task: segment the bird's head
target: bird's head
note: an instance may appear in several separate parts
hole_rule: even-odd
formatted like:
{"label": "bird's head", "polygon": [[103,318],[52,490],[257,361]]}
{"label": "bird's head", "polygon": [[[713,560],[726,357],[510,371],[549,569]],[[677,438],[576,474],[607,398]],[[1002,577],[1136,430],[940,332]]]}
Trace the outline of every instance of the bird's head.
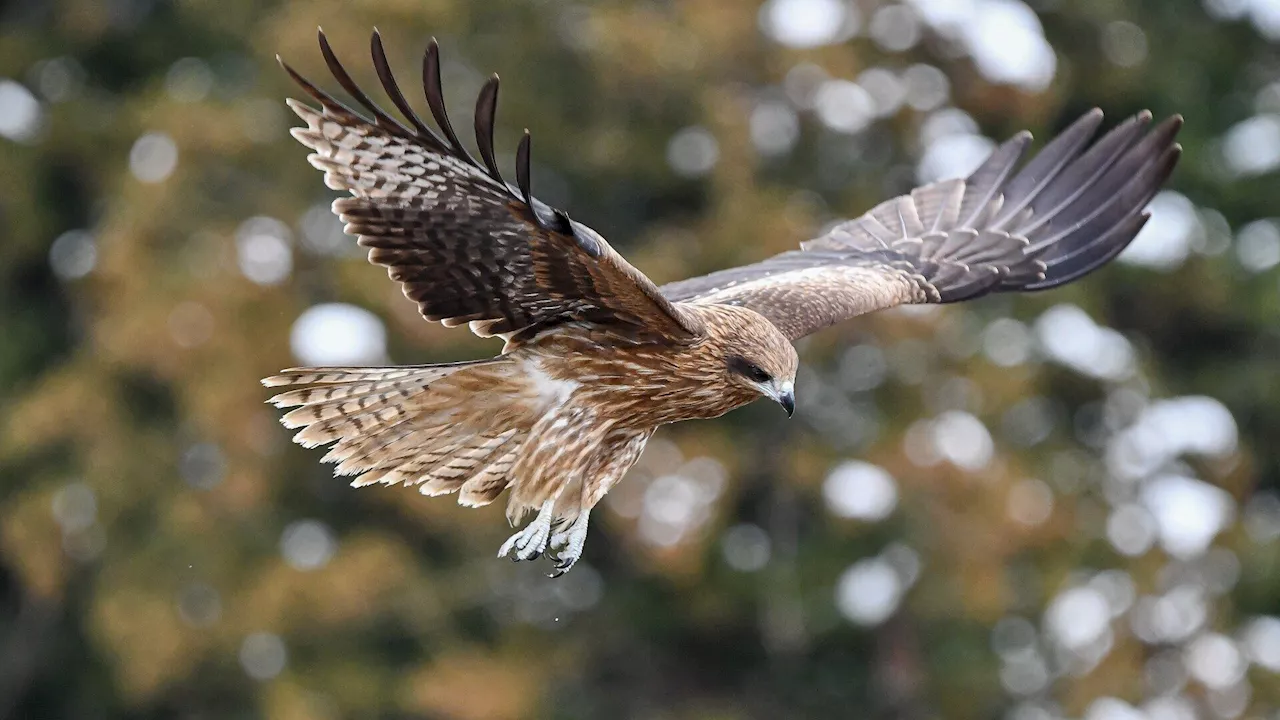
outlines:
{"label": "bird's head", "polygon": [[742,312],[739,327],[724,340],[723,347],[724,370],[731,385],[771,399],[780,404],[791,417],[795,408],[795,379],[798,366],[798,356],[790,341],[773,324],[757,313],[747,310]]}

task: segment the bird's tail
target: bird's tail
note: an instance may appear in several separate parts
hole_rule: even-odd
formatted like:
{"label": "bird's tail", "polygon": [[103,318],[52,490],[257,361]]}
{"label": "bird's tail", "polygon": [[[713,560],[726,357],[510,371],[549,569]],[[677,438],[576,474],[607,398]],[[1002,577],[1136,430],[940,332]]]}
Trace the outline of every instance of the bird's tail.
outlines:
{"label": "bird's tail", "polygon": [[475,362],[399,367],[291,368],[261,381],[268,387],[295,386],[267,401],[281,408],[293,408],[280,419],[287,428],[301,428],[292,440],[308,448],[335,443],[322,461],[337,463],[335,474],[356,476],[351,485],[358,487],[374,483],[416,485],[425,496],[459,492],[459,504],[479,507],[493,501],[509,484],[508,473],[518,456],[529,427],[537,420],[519,394],[523,391],[518,363],[502,358]]}

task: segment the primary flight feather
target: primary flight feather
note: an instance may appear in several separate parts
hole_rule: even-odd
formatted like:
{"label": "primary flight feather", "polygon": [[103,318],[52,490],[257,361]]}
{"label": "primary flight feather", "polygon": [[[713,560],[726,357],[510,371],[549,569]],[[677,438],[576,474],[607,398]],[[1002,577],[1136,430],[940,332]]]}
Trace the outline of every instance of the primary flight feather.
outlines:
{"label": "primary flight feather", "polygon": [[401,122],[377,105],[350,79],[321,32],[320,49],[334,78],[373,119],[361,116],[283,65],[320,108],[288,101],[306,126],[292,129],[331,188],[351,194],[334,202],[334,210],[427,319],[506,340],[502,355],[474,362],[402,367],[289,369],[262,381],[269,386],[294,386],[273,398],[300,445],[333,445],[324,459],[359,486],[377,483],[416,486],[426,495],[456,493],[462,505],[484,506],[508,489],[507,515],[515,523],[530,509],[537,516],[504,544],[498,554],[525,561],[553,551],[561,574],[581,558],[591,510],[636,461],[658,425],[717,416],[764,396],[793,412],[797,357],[791,341],[856,315],[901,304],[956,302],[995,292],[1043,290],[1070,282],[1106,264],[1129,244],[1147,220],[1145,207],[1171,172],[1181,151],[1174,141],[1182,120],[1175,116],[1152,128],[1149,113],[1139,113],[1093,142],[1103,115],[1097,109],[1083,116],[1019,168],[1031,137],[1025,131],[998,147],[970,177],[928,184],[842,224],[795,250],[752,264],[658,287],[611,248],[598,233],[532,197],[527,131],[518,146],[514,187],[499,174],[492,149],[497,76],[483,87],[474,113],[479,161],[461,145],[444,107],[437,45],[433,40],[423,58],[423,84],[435,131],[414,112],[393,76],[377,32],[370,43],[376,73]]}

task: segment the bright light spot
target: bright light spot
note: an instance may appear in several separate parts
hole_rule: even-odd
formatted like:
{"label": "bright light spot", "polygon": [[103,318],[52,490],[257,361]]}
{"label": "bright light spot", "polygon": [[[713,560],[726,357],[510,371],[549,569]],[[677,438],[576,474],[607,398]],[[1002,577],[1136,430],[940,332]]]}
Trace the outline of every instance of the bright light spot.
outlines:
{"label": "bright light spot", "polygon": [[1235,251],[1242,266],[1252,272],[1264,272],[1280,264],[1280,228],[1274,220],[1267,219],[1251,222],[1240,229],[1235,240]]}
{"label": "bright light spot", "polygon": [[310,250],[319,254],[338,255],[343,254],[355,246],[343,231],[343,224],[332,212],[328,204],[316,204],[307,209],[299,219],[298,224],[301,230],[301,240],[303,245]]}
{"label": "bright light spot", "polygon": [[1190,559],[1203,554],[1217,534],[1228,525],[1234,515],[1234,500],[1225,491],[1196,479],[1174,475],[1165,475],[1148,482],[1142,489],[1141,498],[1156,521],[1162,547],[1171,555],[1180,559]]}
{"label": "bright light spot", "polygon": [[920,576],[922,562],[918,552],[903,543],[892,543],[881,554],[881,558],[887,562],[897,573],[904,586],[912,586]]}
{"label": "bright light spot", "polygon": [[1189,454],[1213,457],[1227,456],[1236,450],[1238,439],[1238,428],[1229,410],[1218,400],[1205,396],[1188,396],[1157,401],[1142,410],[1133,424],[1112,437],[1107,445],[1106,458],[1108,468],[1115,476],[1126,479],[1144,478],[1178,456]]}
{"label": "bright light spot", "polygon": [[209,67],[203,60],[192,56],[175,61],[166,73],[165,88],[170,97],[179,102],[190,103],[198,102],[206,98],[213,87],[215,78]]}
{"label": "bright light spot", "polygon": [[1097,699],[1090,704],[1083,716],[1083,720],[1149,720],[1143,712],[1123,701],[1113,697],[1103,697]]}
{"label": "bright light spot", "polygon": [[1120,262],[1161,270],[1170,270],[1178,267],[1185,261],[1193,245],[1204,237],[1205,231],[1195,207],[1189,199],[1177,192],[1166,190],[1156,195],[1148,206],[1151,216],[1147,223],[1131,243],[1117,258]]}
{"label": "bright light spot", "polygon": [[1045,89],[1053,79],[1056,69],[1056,57],[1052,48],[1045,39],[1038,17],[1026,4],[1017,0],[980,0],[978,9],[970,19],[966,34],[969,51],[981,73],[993,82],[1017,85],[1036,92]]}
{"label": "bright light spot", "polygon": [[979,167],[996,147],[994,142],[983,136],[975,134],[951,134],[939,138],[927,146],[917,168],[917,176],[920,181],[927,183],[946,179],[966,177]]}
{"label": "bright light spot", "polygon": [[917,420],[909,426],[903,437],[903,445],[905,454],[912,463],[920,467],[933,467],[943,460],[939,453],[934,437],[932,422],[925,420]]}
{"label": "bright light spot", "polygon": [[36,138],[40,128],[42,119],[42,111],[40,103],[26,87],[10,79],[0,78],[0,136],[16,142],[28,142]]}
{"label": "bright light spot", "polygon": [[880,47],[891,52],[901,52],[909,49],[918,43],[921,35],[920,23],[913,10],[907,6],[896,4],[880,7],[872,17],[869,29],[870,36]]}
{"label": "bright light spot", "polygon": [[994,454],[994,445],[989,432],[979,419],[971,414],[961,411],[947,411],[933,421],[933,442],[942,457],[958,467],[970,471],[976,471],[986,467]]}
{"label": "bright light spot", "polygon": [[760,9],[758,20],[761,30],[776,42],[793,48],[813,48],[840,42],[857,34],[861,19],[855,7],[841,0],[768,0]]}
{"label": "bright light spot", "polygon": [[785,154],[793,148],[798,139],[800,130],[799,119],[795,111],[785,102],[765,101],[756,105],[751,114],[749,123],[750,133],[753,143],[760,154],[767,156],[775,156]]}
{"label": "bright light spot", "polygon": [[710,131],[700,126],[691,126],[678,131],[670,140],[667,147],[667,161],[674,172],[685,177],[699,177],[707,174],[713,169],[719,158],[719,150],[717,141]]}
{"label": "bright light spot", "polygon": [[1022,322],[1009,318],[1001,318],[992,322],[983,333],[983,352],[994,364],[1004,367],[1010,367],[1023,364],[1029,359],[1033,344],[1033,338],[1028,328]]}
{"label": "bright light spot", "polygon": [[1032,91],[1044,90],[1053,79],[1056,69],[1056,56],[1045,38],[1038,16],[1021,0],[911,0],[910,4],[925,21],[941,33],[961,43],[973,59],[980,72],[992,82],[1016,85]]}
{"label": "bright light spot", "polygon": [[905,85],[893,71],[877,67],[866,70],[858,76],[857,83],[866,90],[873,100],[876,115],[880,117],[889,117],[898,112],[904,102],[907,90]]}
{"label": "bright light spot", "polygon": [[764,568],[771,556],[771,541],[767,533],[757,525],[745,523],[730,527],[725,533],[721,542],[722,553],[727,564],[736,570],[744,572],[753,572]]}
{"label": "bright light spot", "polygon": [[860,560],[845,571],[839,579],[836,590],[836,606],[845,617],[854,622],[866,626],[875,626],[889,618],[900,604],[905,588],[897,573],[888,562],[880,558]]}
{"label": "bright light spot", "polygon": [[1057,720],[1061,717],[1055,705],[1041,701],[1025,701],[1012,706],[1008,713],[1003,717],[1007,720]]}
{"label": "bright light spot", "polygon": [[1198,720],[1198,714],[1194,705],[1185,697],[1178,695],[1169,695],[1155,698],[1144,703],[1143,707],[1147,720]]}
{"label": "bright light spot", "polygon": [[1243,642],[1252,662],[1269,671],[1280,673],[1280,618],[1266,616],[1256,618],[1247,625],[1243,632]]}
{"label": "bright light spot", "polygon": [[1118,618],[1131,608],[1136,598],[1136,586],[1131,576],[1126,571],[1113,569],[1097,573],[1088,583],[1088,587],[1096,590],[1102,594],[1107,601],[1110,612],[1112,618]]}
{"label": "bright light spot", "polygon": [[96,522],[97,512],[96,494],[90,487],[82,483],[72,483],[63,487],[54,495],[52,503],[52,513],[64,533],[71,533],[86,530]]}
{"label": "bright light spot", "polygon": [[948,107],[929,114],[921,125],[919,132],[919,141],[921,145],[929,145],[945,137],[956,135],[973,135],[978,133],[978,126],[973,117],[966,112],[957,108]]}
{"label": "bright light spot", "polygon": [[49,262],[54,273],[64,280],[72,280],[82,278],[95,268],[97,260],[97,248],[93,236],[85,230],[72,230],[64,233],[54,240],[49,252]]}
{"label": "bright light spot", "polygon": [[1054,498],[1051,488],[1043,481],[1033,479],[1020,481],[1010,488],[1007,503],[1008,514],[1015,521],[1028,526],[1035,526],[1044,523],[1052,514]]}
{"label": "bright light spot", "polygon": [[1118,66],[1127,68],[1139,65],[1146,59],[1148,51],[1147,37],[1141,27],[1131,22],[1120,20],[1107,23],[1102,34],[1102,48],[1109,61]]}
{"label": "bright light spot", "polygon": [[176,168],[178,157],[178,147],[170,136],[161,132],[149,132],[140,137],[131,148],[129,156],[130,170],[137,179],[146,183],[158,183],[168,178]]}
{"label": "bright light spot", "polygon": [[1139,556],[1147,552],[1155,541],[1158,529],[1155,520],[1145,508],[1136,504],[1122,504],[1114,509],[1108,517],[1106,528],[1106,534],[1109,541],[1121,554],[1131,557]]}
{"label": "bright light spot", "polygon": [[865,129],[875,117],[876,109],[875,101],[867,90],[856,83],[840,79],[832,79],[822,84],[815,97],[815,109],[820,120],[830,129],[847,134],[855,134]]}
{"label": "bright light spot", "polygon": [[1135,369],[1135,357],[1129,342],[1115,330],[1097,325],[1083,310],[1071,304],[1062,304],[1053,307],[1042,314],[1035,323],[1035,332],[1046,354],[1054,360],[1082,374],[1100,379],[1116,381],[1130,377]]}
{"label": "bright light spot", "polygon": [[831,512],[840,517],[872,521],[882,520],[890,514],[896,505],[898,497],[897,486],[892,476],[881,467],[857,460],[848,460],[835,467],[828,475],[823,486],[824,497]]}
{"label": "bright light spot", "polygon": [[1039,653],[1031,651],[1003,664],[999,675],[1001,683],[1008,692],[1014,695],[1027,696],[1038,694],[1047,686],[1050,676],[1044,660]]}
{"label": "bright light spot", "polygon": [[783,89],[791,103],[800,109],[808,110],[813,108],[818,91],[828,79],[827,71],[812,63],[801,63],[791,68],[787,73],[783,82]]}
{"label": "bright light spot", "polygon": [[1045,612],[1045,628],[1059,644],[1070,651],[1079,652],[1110,635],[1111,612],[1105,596],[1095,588],[1085,586],[1069,589],[1056,597]]}
{"label": "bright light spot", "polygon": [[39,62],[32,68],[37,90],[50,102],[59,103],[72,99],[81,88],[85,74],[83,68],[72,58],[63,56]]}
{"label": "bright light spot", "polygon": [[1184,640],[1196,632],[1206,622],[1208,610],[1203,590],[1193,585],[1180,585],[1162,596],[1154,598],[1144,597],[1136,604],[1132,617],[1133,628],[1136,635],[1146,643],[1176,643]]}
{"label": "bright light spot", "polygon": [[979,11],[978,0],[911,0],[910,4],[925,22],[950,36],[955,36],[961,29],[962,24],[970,19],[973,15]]}
{"label": "bright light spot", "polygon": [[292,233],[286,224],[274,218],[260,216],[244,221],[237,231],[237,256],[239,268],[244,276],[257,284],[267,286],[279,284],[287,278],[292,270],[292,253],[289,242]]}
{"label": "bright light spot", "polygon": [[1271,41],[1280,41],[1280,3],[1275,0],[1252,0],[1248,1],[1250,18],[1254,26],[1263,37]]}
{"label": "bright light spot", "polygon": [[1203,4],[1208,14],[1216,20],[1229,21],[1238,20],[1242,18],[1248,13],[1251,0],[1203,0]]}
{"label": "bright light spot", "polygon": [[1248,666],[1235,643],[1223,634],[1207,633],[1198,637],[1188,644],[1185,650],[1186,664],[1191,675],[1208,687],[1214,689],[1222,689],[1232,686],[1242,678]]}
{"label": "bright light spot", "polygon": [[1223,139],[1222,152],[1228,169],[1238,176],[1250,176],[1268,173],[1280,167],[1280,115],[1264,114],[1252,117],[1241,122],[1230,128]]}
{"label": "bright light spot", "polygon": [[1248,501],[1245,508],[1244,521],[1246,531],[1254,543],[1263,544],[1271,543],[1280,537],[1280,497],[1271,492],[1261,491],[1254,494]]}
{"label": "bright light spot", "polygon": [[352,305],[337,303],[327,303],[314,306],[302,313],[293,325],[290,338],[293,355],[303,364],[311,366],[372,364],[384,360],[386,352],[386,333],[382,321],[372,313]]}
{"label": "bright light spot", "polygon": [[642,512],[638,525],[638,533],[647,543],[659,547],[674,547],[709,520],[711,506],[723,490],[724,480],[724,468],[709,458],[695,458],[680,468],[679,472],[658,477],[644,491]]}
{"label": "bright light spot", "polygon": [[909,106],[918,111],[931,111],[943,105],[950,95],[950,81],[940,69],[926,64],[916,64],[908,68],[903,74],[903,80],[906,86],[906,101]]}
{"label": "bright light spot", "polygon": [[239,658],[242,668],[252,678],[265,681],[274,678],[282,672],[287,662],[287,651],[282,639],[275,634],[259,632],[248,635],[241,644]]}
{"label": "bright light spot", "polygon": [[317,569],[327,564],[337,549],[337,541],[329,527],[318,520],[302,520],[293,522],[284,529],[280,541],[280,551],[286,562],[295,569],[305,571]]}

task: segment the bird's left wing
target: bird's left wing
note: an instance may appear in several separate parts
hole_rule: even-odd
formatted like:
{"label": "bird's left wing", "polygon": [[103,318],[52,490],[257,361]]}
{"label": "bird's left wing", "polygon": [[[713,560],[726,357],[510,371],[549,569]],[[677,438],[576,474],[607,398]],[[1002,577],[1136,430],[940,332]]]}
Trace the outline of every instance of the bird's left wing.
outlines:
{"label": "bird's left wing", "polygon": [[319,36],[321,50],[331,72],[346,91],[374,117],[366,120],[280,62],[295,81],[322,105],[320,111],[292,100],[288,104],[308,125],[291,131],[295,138],[315,151],[308,160],[324,172],[327,186],[352,193],[334,202],[334,209],[361,245],[369,248],[369,261],[384,266],[426,318],[450,326],[466,323],[480,336],[501,336],[514,345],[565,322],[584,323],[619,342],[681,342],[700,334],[696,319],[674,307],[647,278],[613,250],[598,233],[532,197],[530,187],[529,133],[525,133],[516,155],[517,186],[508,185],[497,169],[492,138],[498,88],[496,75],[484,86],[477,102],[475,124],[480,163],[460,144],[444,109],[437,44],[433,39],[423,59],[423,82],[428,105],[442,136],[427,126],[411,108],[392,75],[377,31],[371,41],[374,64],[385,92],[413,127],[405,126],[371,101],[356,85],[334,55],[322,31]]}
{"label": "bird's left wing", "polygon": [[1144,208],[1174,168],[1181,149],[1173,142],[1182,120],[1175,116],[1148,131],[1149,112],[1128,119],[1090,146],[1089,142],[1102,120],[1101,111],[1093,110],[1064,131],[1015,174],[1014,170],[1031,140],[1025,131],[1003,144],[968,178],[937,182],[888,201],[794,250],[761,262],[665,285],[660,289],[672,302],[742,305],[763,314],[793,340],[853,316],[901,304],[956,302],[995,292],[1044,290],[1070,282],[1109,262],[1131,242],[1148,218]]}

